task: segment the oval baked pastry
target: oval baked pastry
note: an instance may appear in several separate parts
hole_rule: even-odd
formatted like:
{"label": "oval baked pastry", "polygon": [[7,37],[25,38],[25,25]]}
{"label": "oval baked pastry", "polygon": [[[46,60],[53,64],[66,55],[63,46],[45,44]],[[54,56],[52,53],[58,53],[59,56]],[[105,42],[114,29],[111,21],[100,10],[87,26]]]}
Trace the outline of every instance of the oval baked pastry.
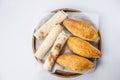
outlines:
{"label": "oval baked pastry", "polygon": [[65,19],[63,22],[63,24],[72,34],[85,40],[91,41],[95,41],[99,40],[99,36],[97,32],[93,26],[92,25],[85,22],[79,20],[69,19]]}
{"label": "oval baked pastry", "polygon": [[93,46],[88,42],[77,37],[69,37],[67,43],[68,47],[76,54],[87,58],[100,58],[101,57],[101,53],[98,49]]}
{"label": "oval baked pastry", "polygon": [[60,55],[57,59],[57,63],[66,68],[70,69],[74,71],[80,71],[90,69],[94,67],[94,64],[89,60],[85,58],[72,54],[65,53],[67,54]]}

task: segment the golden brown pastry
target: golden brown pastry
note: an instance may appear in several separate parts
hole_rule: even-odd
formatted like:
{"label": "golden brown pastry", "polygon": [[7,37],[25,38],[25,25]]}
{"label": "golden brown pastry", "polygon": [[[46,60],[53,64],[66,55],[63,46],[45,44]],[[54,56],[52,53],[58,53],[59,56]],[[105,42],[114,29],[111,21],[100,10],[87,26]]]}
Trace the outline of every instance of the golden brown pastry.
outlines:
{"label": "golden brown pastry", "polygon": [[66,68],[68,68],[74,71],[80,71],[90,69],[94,67],[94,64],[92,62],[85,58],[72,54],[62,54],[64,55],[60,55],[57,59],[57,63]]}
{"label": "golden brown pastry", "polygon": [[87,58],[100,58],[101,57],[101,53],[98,49],[93,46],[88,42],[81,39],[77,37],[69,37],[67,43],[68,46],[74,53]]}
{"label": "golden brown pastry", "polygon": [[85,40],[91,41],[95,41],[99,40],[99,36],[95,29],[92,25],[85,22],[79,20],[69,19],[65,19],[63,22],[63,24],[72,34]]}

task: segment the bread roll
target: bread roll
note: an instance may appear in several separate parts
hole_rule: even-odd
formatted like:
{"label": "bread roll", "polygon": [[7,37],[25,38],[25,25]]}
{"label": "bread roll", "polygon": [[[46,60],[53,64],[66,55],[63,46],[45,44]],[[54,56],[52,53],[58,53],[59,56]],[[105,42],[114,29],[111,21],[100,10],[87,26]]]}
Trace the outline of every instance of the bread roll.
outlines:
{"label": "bread roll", "polygon": [[54,15],[44,24],[37,30],[36,31],[33,35],[39,40],[45,37],[50,31],[54,26],[52,26],[60,23],[66,18],[67,18],[67,14],[63,11],[59,11]]}
{"label": "bread roll", "polygon": [[79,20],[69,19],[65,19],[63,23],[63,24],[72,34],[85,40],[92,41],[98,41],[99,40],[99,36],[96,30],[95,29],[92,25],[85,22]]}
{"label": "bread roll", "polygon": [[80,71],[90,69],[94,67],[94,64],[90,61],[88,59],[72,54],[67,54],[69,53],[61,55],[57,58],[56,62],[57,60],[57,63],[66,68],[70,69],[74,71],[78,71],[76,72]]}
{"label": "bread roll", "polygon": [[55,61],[56,61],[56,57],[58,56],[66,41],[68,37],[68,36],[63,30],[58,36],[49,54],[43,66],[44,69],[48,71],[51,71],[52,67],[53,66]]}
{"label": "bread roll", "polygon": [[69,37],[67,43],[68,47],[76,54],[87,58],[100,58],[101,57],[101,53],[98,49],[93,46],[88,42],[81,39],[77,37]]}
{"label": "bread roll", "polygon": [[50,32],[43,42],[42,43],[38,49],[35,54],[36,57],[41,60],[42,58],[43,60],[43,58],[47,52],[53,44],[55,41],[57,37],[62,30],[62,26],[60,25],[56,25]]}

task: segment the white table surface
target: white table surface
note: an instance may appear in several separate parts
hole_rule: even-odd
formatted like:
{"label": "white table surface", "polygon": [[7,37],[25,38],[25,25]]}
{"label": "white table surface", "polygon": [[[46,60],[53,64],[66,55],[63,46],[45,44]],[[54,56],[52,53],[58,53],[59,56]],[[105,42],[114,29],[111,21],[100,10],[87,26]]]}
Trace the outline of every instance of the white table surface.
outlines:
{"label": "white table surface", "polygon": [[[0,80],[79,80],[77,79],[84,80],[120,80],[120,48],[119,44],[120,40],[120,0],[70,0],[0,0]],[[48,12],[55,9],[60,8],[65,8],[63,7],[71,8],[80,9],[81,11],[94,12],[99,14],[101,19],[100,20],[101,25],[100,30],[102,37],[103,42],[102,51],[103,55],[101,59],[98,67],[95,72],[78,77],[69,79],[65,79],[57,77],[55,77],[48,73],[40,70],[39,65],[40,65],[34,58],[31,46],[31,37],[33,30],[38,23],[42,13],[44,12]]]}

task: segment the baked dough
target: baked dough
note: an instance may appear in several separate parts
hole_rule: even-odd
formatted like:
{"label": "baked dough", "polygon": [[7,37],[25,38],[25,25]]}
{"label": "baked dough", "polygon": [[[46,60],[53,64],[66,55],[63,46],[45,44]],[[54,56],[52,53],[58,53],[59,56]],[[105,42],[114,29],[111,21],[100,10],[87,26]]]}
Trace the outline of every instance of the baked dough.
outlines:
{"label": "baked dough", "polygon": [[69,19],[65,19],[63,23],[63,24],[72,34],[85,40],[91,41],[95,41],[99,40],[99,36],[95,29],[92,25],[85,22],[79,20]]}
{"label": "baked dough", "polygon": [[60,55],[57,59],[57,63],[66,68],[70,69],[74,71],[80,71],[90,69],[94,67],[94,64],[89,60],[85,58],[72,54],[68,53],[70,54],[67,53],[66,54]]}
{"label": "baked dough", "polygon": [[76,54],[87,58],[100,58],[101,57],[101,53],[98,49],[93,46],[88,42],[81,39],[77,37],[69,37],[67,43],[68,47]]}
{"label": "baked dough", "polygon": [[64,45],[68,37],[68,36],[63,30],[58,36],[49,54],[43,66],[44,70],[51,71],[52,67],[54,64],[56,60],[56,59]]}
{"label": "baked dough", "polygon": [[38,59],[42,60],[45,55],[50,48],[52,46],[60,32],[62,31],[62,26],[58,24],[59,25],[57,25],[53,28],[45,39],[40,46],[36,52],[35,55]]}
{"label": "baked dough", "polygon": [[40,40],[46,36],[54,26],[52,26],[60,23],[66,18],[67,18],[67,14],[63,11],[59,11],[54,15],[44,24],[37,30],[36,31],[34,34],[35,37],[39,40]]}

